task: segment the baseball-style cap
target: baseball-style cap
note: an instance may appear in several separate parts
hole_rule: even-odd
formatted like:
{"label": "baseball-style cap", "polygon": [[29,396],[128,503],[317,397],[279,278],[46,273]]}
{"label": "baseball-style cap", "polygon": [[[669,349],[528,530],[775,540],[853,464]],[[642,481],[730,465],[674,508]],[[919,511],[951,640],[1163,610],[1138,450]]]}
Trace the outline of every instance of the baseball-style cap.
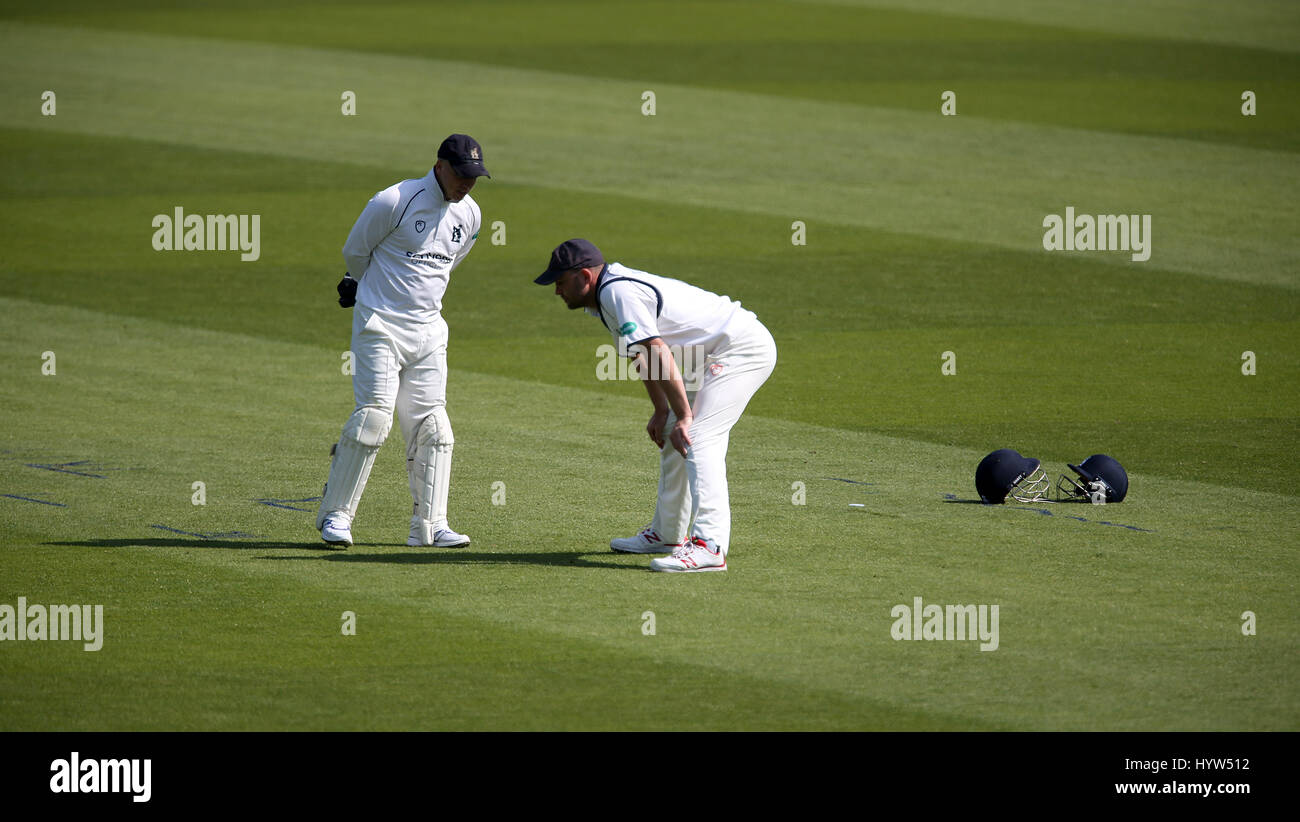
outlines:
{"label": "baseball-style cap", "polygon": [[436,156],[449,161],[454,171],[461,177],[491,177],[486,168],[484,167],[481,145],[470,136],[462,134],[452,134],[441,143]]}
{"label": "baseball-style cap", "polygon": [[567,241],[556,247],[552,253],[549,266],[540,276],[534,282],[545,286],[553,283],[567,270],[600,266],[604,265],[604,259],[598,248],[585,239],[576,238]]}

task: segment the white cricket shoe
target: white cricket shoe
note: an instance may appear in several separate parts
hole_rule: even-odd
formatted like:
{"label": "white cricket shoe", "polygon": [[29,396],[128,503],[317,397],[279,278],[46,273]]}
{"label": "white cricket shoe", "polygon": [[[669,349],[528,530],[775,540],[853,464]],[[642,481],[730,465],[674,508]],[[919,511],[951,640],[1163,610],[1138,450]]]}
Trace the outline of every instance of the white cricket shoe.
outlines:
{"label": "white cricket shoe", "polygon": [[693,537],[667,557],[651,560],[650,567],[652,571],[667,572],[692,572],[725,571],[727,567],[725,554],[718,550],[716,544],[711,540],[705,540],[699,537]]}
{"label": "white cricket shoe", "polygon": [[413,547],[431,546],[436,547],[462,547],[471,544],[470,537],[456,532],[448,528],[440,529],[430,535],[423,521],[417,517],[413,517],[411,521],[411,528],[406,545]]}
{"label": "white cricket shoe", "polygon": [[448,528],[444,528],[436,532],[433,537],[433,546],[438,547],[459,547],[468,546],[471,542],[470,536],[460,534]]}
{"label": "white cricket shoe", "polygon": [[670,553],[682,547],[682,543],[665,543],[651,527],[648,526],[637,535],[629,538],[618,538],[611,540],[610,545],[612,550],[616,552],[641,554],[662,553]]}
{"label": "white cricket shoe", "polygon": [[324,542],[331,545],[351,546],[353,543],[350,531],[350,523],[344,518],[337,515],[328,515],[321,528],[321,536]]}

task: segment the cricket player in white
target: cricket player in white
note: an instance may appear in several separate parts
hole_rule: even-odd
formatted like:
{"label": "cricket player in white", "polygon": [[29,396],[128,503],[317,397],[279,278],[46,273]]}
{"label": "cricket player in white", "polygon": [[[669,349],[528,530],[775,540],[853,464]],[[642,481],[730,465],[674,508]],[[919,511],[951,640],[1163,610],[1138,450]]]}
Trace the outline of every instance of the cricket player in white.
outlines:
{"label": "cricket player in white", "polygon": [[[653,522],[634,537],[611,540],[612,550],[629,553],[670,553],[651,562],[651,570],[670,572],[726,571],[731,527],[726,462],[729,434],[750,400],[774,369],[777,351],[772,336],[753,313],[736,302],[684,282],[605,262],[599,250],[587,240],[573,239],[555,248],[548,269],[534,282],[555,287],[570,309],[582,308],[605,323],[621,356],[635,357],[654,409],[646,431],[661,451],[660,478]],[[673,358],[672,350],[682,352],[683,362],[703,365],[684,377]]]}
{"label": "cricket player in white", "polygon": [[449,547],[468,545],[471,539],[450,529],[446,516],[454,438],[446,409],[446,351],[449,331],[440,311],[451,273],[472,249],[481,225],[480,209],[469,194],[479,176],[488,176],[479,144],[467,135],[453,134],[440,145],[436,166],[423,178],[402,181],[376,194],[365,206],[342,249],[348,272],[338,287],[342,307],[355,305],[351,347],[355,361],[354,386],[355,410],[345,424],[336,447],[316,523],[326,544],[352,545],[351,526],[377,452],[388,435],[395,412],[407,445],[408,476],[414,507],[407,545]]}

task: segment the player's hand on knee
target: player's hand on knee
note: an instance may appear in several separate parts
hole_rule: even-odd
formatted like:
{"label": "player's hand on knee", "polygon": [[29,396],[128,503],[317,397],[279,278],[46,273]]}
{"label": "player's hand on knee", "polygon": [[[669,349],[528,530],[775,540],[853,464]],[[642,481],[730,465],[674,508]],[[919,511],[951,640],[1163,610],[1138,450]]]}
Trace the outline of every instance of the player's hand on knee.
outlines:
{"label": "player's hand on knee", "polygon": [[358,287],[358,281],[345,274],[337,287],[339,295],[339,305],[345,308],[354,306],[356,302],[356,295]]}
{"label": "player's hand on knee", "polygon": [[664,438],[663,433],[667,420],[668,413],[667,410],[657,411],[652,416],[647,424],[646,429],[651,440],[661,449],[664,445]]}
{"label": "player's hand on knee", "polygon": [[688,416],[684,419],[678,419],[674,424],[669,436],[669,440],[675,449],[684,456],[686,456],[688,447],[691,445],[691,439],[689,435],[689,431],[693,418]]}

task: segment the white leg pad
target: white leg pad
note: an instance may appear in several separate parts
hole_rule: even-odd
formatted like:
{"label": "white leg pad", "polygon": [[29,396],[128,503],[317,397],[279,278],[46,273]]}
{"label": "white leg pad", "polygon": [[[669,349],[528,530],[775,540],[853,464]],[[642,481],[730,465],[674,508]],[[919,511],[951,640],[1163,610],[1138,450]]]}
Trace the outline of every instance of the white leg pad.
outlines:
{"label": "white leg pad", "polygon": [[355,411],[344,425],[341,438],[336,446],[316,523],[318,529],[322,527],[327,516],[340,513],[346,516],[349,523],[353,520],[377,453],[386,438],[392,423],[392,414],[375,406],[364,406]]}
{"label": "white leg pad", "polygon": [[423,422],[414,437],[408,465],[415,504],[414,519],[418,520],[423,532],[423,541],[427,544],[432,542],[432,535],[447,526],[447,508],[454,438],[450,421],[443,406],[435,406]]}

